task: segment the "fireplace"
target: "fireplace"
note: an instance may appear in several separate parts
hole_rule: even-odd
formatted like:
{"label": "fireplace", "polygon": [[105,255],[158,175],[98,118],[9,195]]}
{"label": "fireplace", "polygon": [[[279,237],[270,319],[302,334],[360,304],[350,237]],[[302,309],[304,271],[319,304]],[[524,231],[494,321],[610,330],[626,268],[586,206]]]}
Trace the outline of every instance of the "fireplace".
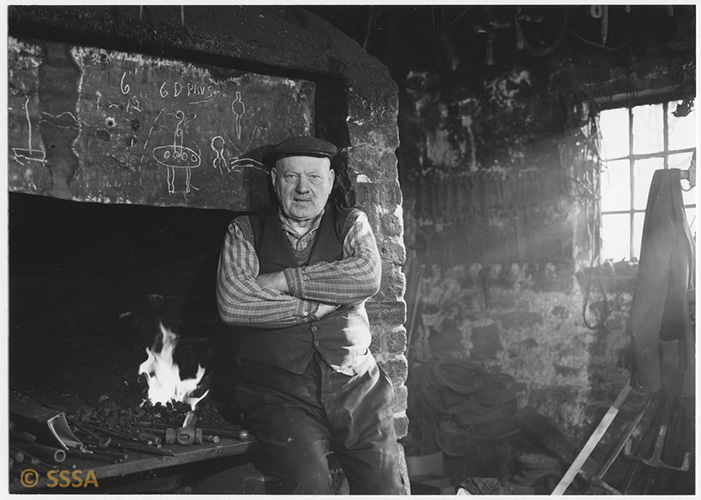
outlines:
{"label": "fireplace", "polygon": [[[205,372],[199,384],[199,395],[209,392],[194,410],[200,428],[221,431],[204,433],[222,445],[206,447],[180,447],[172,457],[153,450],[125,452],[130,459],[110,465],[68,456],[65,463],[94,467],[100,480],[141,471],[176,467],[183,464],[255,451],[255,441],[239,433],[243,430],[229,393],[236,374],[230,370],[235,356],[235,342],[228,327],[219,320],[214,295],[215,275],[219,249],[229,221],[237,214],[228,211],[83,203],[11,192],[9,196],[10,397],[63,411],[74,431],[83,425],[105,438],[111,431],[164,436],[165,427],[180,427],[189,405],[178,402],[155,406],[148,402],[148,383],[139,366],[147,360],[148,350],[161,351],[163,330],[179,340],[172,357],[183,380],[194,378],[199,368]],[[153,424],[153,433],[148,433],[147,425]]]}
{"label": "fireplace", "polygon": [[[181,350],[189,355],[206,344],[206,340],[221,328],[214,299],[214,277],[219,250],[228,223],[236,214],[226,211],[82,203],[39,196],[9,193],[10,376],[13,385],[20,383],[38,387],[76,380],[81,399],[89,400],[131,392],[125,383],[136,379],[139,364],[146,359],[145,347],[150,346],[158,333],[157,324],[159,320],[188,342]],[[118,375],[106,369],[113,365],[120,372],[116,385],[108,379]],[[188,359],[180,359],[182,370],[191,370]],[[101,374],[103,379],[85,379],[86,375]],[[199,352],[193,358],[206,355]]]}

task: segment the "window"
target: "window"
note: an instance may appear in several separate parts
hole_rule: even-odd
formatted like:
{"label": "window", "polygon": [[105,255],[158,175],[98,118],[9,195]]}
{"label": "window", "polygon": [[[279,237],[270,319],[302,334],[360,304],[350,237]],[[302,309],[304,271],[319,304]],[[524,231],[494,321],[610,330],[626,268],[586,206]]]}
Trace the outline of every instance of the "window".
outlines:
{"label": "window", "polygon": [[[599,128],[601,135],[601,155],[602,161],[601,184],[601,258],[616,261],[638,259],[649,188],[654,172],[659,169],[668,168],[688,169],[696,146],[696,118],[694,109],[686,116],[675,116],[678,106],[676,101],[605,110],[599,114]],[[695,189],[683,192],[687,221],[693,227],[696,214]],[[687,182],[682,180],[682,188],[689,190]]]}

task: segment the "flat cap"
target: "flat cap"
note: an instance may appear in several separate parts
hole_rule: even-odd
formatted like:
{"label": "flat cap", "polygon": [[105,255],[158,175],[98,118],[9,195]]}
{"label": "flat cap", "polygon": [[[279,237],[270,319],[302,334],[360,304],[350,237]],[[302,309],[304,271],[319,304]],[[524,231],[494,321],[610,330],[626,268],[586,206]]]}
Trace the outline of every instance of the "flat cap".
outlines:
{"label": "flat cap", "polygon": [[286,157],[295,156],[304,156],[332,158],[337,154],[337,148],[332,144],[324,140],[318,138],[307,136],[302,136],[286,140],[272,147],[266,155],[266,159],[272,164],[278,160]]}

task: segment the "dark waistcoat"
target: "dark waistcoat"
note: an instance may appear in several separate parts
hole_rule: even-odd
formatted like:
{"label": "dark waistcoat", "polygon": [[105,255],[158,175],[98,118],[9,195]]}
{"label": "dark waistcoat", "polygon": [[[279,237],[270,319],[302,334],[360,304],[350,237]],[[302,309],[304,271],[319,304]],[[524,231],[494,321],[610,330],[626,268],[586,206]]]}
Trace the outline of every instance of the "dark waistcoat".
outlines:
{"label": "dark waistcoat", "polygon": [[[318,320],[311,320],[296,326],[281,328],[266,328],[248,327],[240,329],[242,335],[238,359],[274,365],[294,373],[303,373],[315,350],[332,366],[343,371],[353,371],[353,361],[367,352],[371,338],[367,316],[363,302],[355,305],[346,305]],[[293,250],[284,233],[277,218],[277,208],[271,208],[249,217],[254,237],[254,245],[259,261],[261,274],[281,271],[286,268],[298,266]],[[350,210],[340,210],[327,206],[314,241],[309,264],[341,260],[343,256],[343,226]]]}

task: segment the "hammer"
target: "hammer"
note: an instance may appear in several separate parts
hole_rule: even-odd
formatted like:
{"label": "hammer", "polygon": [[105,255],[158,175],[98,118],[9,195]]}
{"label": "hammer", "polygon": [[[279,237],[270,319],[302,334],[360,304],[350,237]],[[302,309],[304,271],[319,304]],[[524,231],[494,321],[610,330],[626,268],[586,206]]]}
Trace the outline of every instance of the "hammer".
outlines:
{"label": "hammer", "polygon": [[198,418],[193,410],[187,412],[182,427],[177,429],[169,428],[166,431],[166,437],[165,441],[167,445],[174,444],[184,445],[197,444],[201,444],[203,440],[203,436],[202,429],[194,427]]}
{"label": "hammer", "polygon": [[660,458],[661,456],[669,423],[672,406],[672,397],[668,395],[664,395],[664,400],[662,413],[659,430],[656,440],[654,450],[652,456],[647,459],[626,454],[628,457],[638,461],[645,465],[655,468],[665,468],[680,471],[688,471],[690,464],[690,453],[686,452],[681,466],[674,466],[666,463]]}

